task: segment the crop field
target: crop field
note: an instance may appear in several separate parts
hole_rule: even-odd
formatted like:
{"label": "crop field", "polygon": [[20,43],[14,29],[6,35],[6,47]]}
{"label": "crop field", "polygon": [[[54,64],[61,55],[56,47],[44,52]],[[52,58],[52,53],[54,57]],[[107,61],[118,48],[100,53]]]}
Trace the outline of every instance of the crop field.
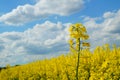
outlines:
{"label": "crop field", "polygon": [[[0,80],[76,80],[76,67],[77,57],[77,53],[73,51],[72,53],[68,53],[67,55],[62,55],[56,58],[47,59],[38,61],[23,65],[19,66],[13,67],[8,66],[7,69],[2,69],[0,73]],[[78,76],[79,80],[119,80],[120,78],[120,48],[113,47],[115,48],[111,49],[110,50],[109,46],[104,46],[102,47],[96,47],[96,49],[92,52],[91,52],[87,49],[82,50],[79,58],[80,58],[79,67],[79,72]]]}

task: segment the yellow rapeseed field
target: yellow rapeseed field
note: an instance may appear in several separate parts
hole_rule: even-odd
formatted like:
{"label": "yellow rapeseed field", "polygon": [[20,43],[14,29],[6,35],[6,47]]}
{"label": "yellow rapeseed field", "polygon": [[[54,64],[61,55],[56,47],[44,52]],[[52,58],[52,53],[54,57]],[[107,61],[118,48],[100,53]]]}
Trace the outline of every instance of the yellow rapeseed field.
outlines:
{"label": "yellow rapeseed field", "polygon": [[[47,59],[38,61],[23,65],[14,67],[9,67],[6,69],[1,70],[0,75],[0,80],[75,80],[76,73],[76,69],[77,53],[73,51],[72,53],[68,53],[67,55],[62,55],[56,58]],[[79,80],[120,80],[120,48],[113,47],[115,48],[111,49],[110,50],[109,46],[105,46],[107,45],[100,47],[96,47],[96,49],[92,52],[87,49],[82,50],[80,56],[79,72],[79,76],[78,74]]]}

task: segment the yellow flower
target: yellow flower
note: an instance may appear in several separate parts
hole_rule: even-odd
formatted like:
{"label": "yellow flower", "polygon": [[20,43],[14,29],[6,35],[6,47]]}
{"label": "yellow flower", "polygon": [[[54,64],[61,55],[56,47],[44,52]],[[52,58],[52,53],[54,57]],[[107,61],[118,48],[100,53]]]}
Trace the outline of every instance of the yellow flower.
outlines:
{"label": "yellow flower", "polygon": [[76,31],[72,32],[70,35],[70,37],[75,38],[80,38],[80,36],[78,32]]}
{"label": "yellow flower", "polygon": [[73,28],[71,25],[69,28],[69,32],[72,32]]}
{"label": "yellow flower", "polygon": [[75,38],[75,34],[71,33],[70,36],[71,38]]}
{"label": "yellow flower", "polygon": [[84,42],[83,41],[82,46],[90,47],[90,43]]}
{"label": "yellow flower", "polygon": [[86,32],[86,28],[83,26],[82,28],[81,26],[81,31],[84,32]]}
{"label": "yellow flower", "polygon": [[77,23],[76,22],[75,27],[78,28],[83,25],[79,23]]}
{"label": "yellow flower", "polygon": [[71,45],[73,45],[73,40],[71,38],[69,41],[70,46]]}
{"label": "yellow flower", "polygon": [[80,42],[79,39],[76,39],[76,43]]}
{"label": "yellow flower", "polygon": [[84,40],[86,40],[90,37],[86,34],[82,36],[83,41]]}

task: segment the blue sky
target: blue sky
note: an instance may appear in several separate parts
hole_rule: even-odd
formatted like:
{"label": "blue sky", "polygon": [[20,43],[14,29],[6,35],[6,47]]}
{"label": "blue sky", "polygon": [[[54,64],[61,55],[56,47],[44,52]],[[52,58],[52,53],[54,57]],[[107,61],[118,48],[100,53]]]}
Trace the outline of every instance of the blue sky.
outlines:
{"label": "blue sky", "polygon": [[119,6],[120,1],[110,0],[59,0],[61,1],[56,0],[50,1],[52,0],[15,0],[9,1],[5,0],[1,0],[0,3],[0,55],[0,66],[4,66],[7,64],[15,65],[16,64],[21,64],[29,62],[40,59],[55,57],[63,53],[67,53],[69,51],[69,47],[67,42],[69,38],[67,30],[70,24],[79,22],[83,23],[86,27],[90,36],[90,39],[91,47],[93,50],[96,46],[100,45],[100,46],[106,43],[110,43],[110,45],[115,44],[120,45],[119,40],[120,42],[120,4]]}

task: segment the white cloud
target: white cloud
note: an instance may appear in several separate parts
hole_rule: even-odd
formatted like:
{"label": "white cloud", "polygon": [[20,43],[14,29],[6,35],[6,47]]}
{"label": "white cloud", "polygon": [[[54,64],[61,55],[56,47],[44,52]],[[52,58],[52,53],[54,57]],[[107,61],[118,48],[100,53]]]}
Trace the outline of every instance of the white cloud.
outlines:
{"label": "white cloud", "polygon": [[[65,30],[70,26],[67,26],[71,23],[63,24],[61,22],[53,23],[49,21],[44,22],[46,23],[40,24],[36,24],[34,27],[23,32],[5,32],[0,34],[0,58],[1,62],[0,66],[4,65],[5,66],[9,61],[12,64],[14,64],[18,62],[20,58],[25,61],[20,62],[23,63],[24,63],[28,61],[36,60],[36,58],[35,58],[36,56],[37,60],[39,55],[39,59],[44,58],[48,58],[50,57],[59,55],[61,53],[67,53],[69,48],[67,41],[66,41],[68,37],[67,34],[69,33]],[[33,58],[29,58],[33,56],[35,56],[35,57]],[[16,62],[11,62],[11,60],[13,60]],[[6,61],[7,59],[7,63]],[[27,59],[24,59],[25,58]]]}
{"label": "white cloud", "polygon": [[120,38],[120,10],[119,10],[115,12],[105,12],[102,17],[96,18],[85,17],[84,21],[85,21],[84,23],[87,27],[89,31],[88,31],[90,35],[90,40],[92,47],[99,46],[97,45],[102,45],[106,43],[108,43],[112,45],[113,44],[118,44],[116,45],[120,46],[120,42],[119,44]]}
{"label": "white cloud", "polygon": [[31,5],[27,4],[22,6],[18,6],[15,10],[14,8],[11,12],[5,14],[0,17],[0,21],[6,23],[4,24],[15,25],[21,25],[25,23],[30,22],[34,20],[42,19],[48,17],[49,15],[53,15],[56,14],[54,15],[66,16],[77,12],[80,11],[84,3],[84,1],[82,0],[58,0],[60,1],[56,0],[39,0],[35,5]]}
{"label": "white cloud", "polygon": [[[105,20],[103,24],[103,25],[107,26],[104,28],[104,30],[109,32],[112,33],[120,33],[120,11],[119,9],[116,13],[114,12],[108,12],[110,13],[106,15],[110,17],[105,18]],[[105,14],[106,14],[106,13],[105,12]]]}
{"label": "white cloud", "polygon": [[[68,31],[67,31],[70,24],[71,23],[67,23],[63,24],[61,22],[53,23],[49,21],[44,22],[46,23],[40,24],[36,24],[34,27],[23,32],[9,32],[1,33],[0,36],[0,63],[1,61],[0,66],[7,64],[9,61],[12,65],[13,64],[20,62],[21,58],[23,60],[21,63],[29,62],[30,61],[43,58],[48,57],[46,58],[59,55],[60,53],[64,53],[68,51],[69,47],[67,44],[68,36]],[[118,12],[109,12],[109,15],[108,12],[104,13],[102,17],[98,17],[94,18],[86,17],[86,19],[84,19],[84,23],[83,24],[85,25],[90,36],[90,41],[93,49],[96,46],[105,44],[103,43],[108,43],[112,44],[115,43],[118,45],[120,45],[119,40],[120,42],[120,25],[119,20],[120,22],[120,10],[116,11]],[[10,61],[15,60],[12,62]],[[32,57],[33,56],[35,57]]]}

